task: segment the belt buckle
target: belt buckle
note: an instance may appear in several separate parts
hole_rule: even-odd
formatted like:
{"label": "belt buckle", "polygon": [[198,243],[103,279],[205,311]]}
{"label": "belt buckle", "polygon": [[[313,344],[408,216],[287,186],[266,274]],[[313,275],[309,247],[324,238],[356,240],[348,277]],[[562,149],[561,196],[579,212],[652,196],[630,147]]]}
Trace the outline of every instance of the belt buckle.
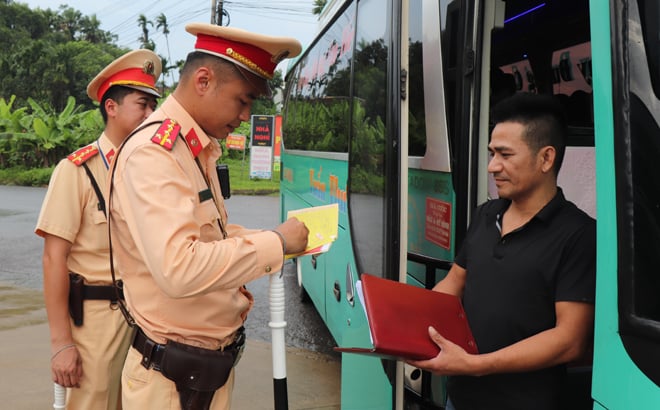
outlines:
{"label": "belt buckle", "polygon": [[154,352],[157,348],[157,344],[153,341],[143,334],[144,340],[144,344],[140,352],[142,356],[142,360],[141,364],[147,369],[150,369],[152,364],[152,356]]}
{"label": "belt buckle", "polygon": [[[156,358],[160,358],[163,356],[158,356],[157,354],[165,350],[165,346],[160,344],[156,344],[153,351],[152,357]],[[151,367],[155,370],[160,372],[162,370],[161,367],[161,360],[152,360],[151,363]]]}

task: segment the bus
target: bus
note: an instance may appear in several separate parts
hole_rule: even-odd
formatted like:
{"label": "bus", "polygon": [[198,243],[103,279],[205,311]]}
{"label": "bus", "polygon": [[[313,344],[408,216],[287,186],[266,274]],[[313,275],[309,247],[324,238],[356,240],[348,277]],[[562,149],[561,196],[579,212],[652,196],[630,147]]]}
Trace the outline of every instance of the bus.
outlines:
{"label": "bus", "polygon": [[[369,346],[369,330],[355,288],[362,272],[429,288],[445,275],[464,238],[475,206],[497,195],[487,171],[490,106],[516,92],[552,94],[564,105],[569,123],[568,147],[558,182],[567,197],[597,220],[597,276],[595,329],[592,362],[571,368],[566,388],[567,408],[622,409],[648,409],[660,406],[660,181],[660,4],[656,0],[331,0],[322,13],[318,35],[288,70],[284,95],[281,164],[281,214],[283,220],[289,210],[334,203],[339,205],[339,235],[327,253],[295,259],[302,294],[312,302],[339,346]],[[443,408],[445,401],[444,379],[397,362],[343,353],[341,368],[341,409]]]}

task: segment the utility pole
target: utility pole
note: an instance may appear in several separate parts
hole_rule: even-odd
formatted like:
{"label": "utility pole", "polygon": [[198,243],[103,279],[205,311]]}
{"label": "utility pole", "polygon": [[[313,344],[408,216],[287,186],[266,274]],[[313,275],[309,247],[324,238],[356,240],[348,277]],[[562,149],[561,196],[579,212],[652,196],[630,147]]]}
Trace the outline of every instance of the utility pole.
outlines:
{"label": "utility pole", "polygon": [[223,24],[223,13],[224,15],[223,6],[223,0],[212,0],[211,11],[211,24],[222,26]]}
{"label": "utility pole", "polygon": [[220,26],[224,25],[223,24],[223,16],[224,12],[223,7],[223,0],[219,0],[218,5],[218,9],[217,14],[219,23],[217,24]]}
{"label": "utility pole", "polygon": [[216,24],[216,14],[217,4],[217,0],[211,0],[211,19],[210,23],[212,24]]}

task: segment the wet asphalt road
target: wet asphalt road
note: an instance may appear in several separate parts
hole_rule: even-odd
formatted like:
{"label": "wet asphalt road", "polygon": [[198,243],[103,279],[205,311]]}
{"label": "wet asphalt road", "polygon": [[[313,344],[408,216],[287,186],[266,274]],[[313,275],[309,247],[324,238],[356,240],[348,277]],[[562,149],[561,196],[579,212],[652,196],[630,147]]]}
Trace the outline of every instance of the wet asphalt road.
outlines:
{"label": "wet asphalt road", "polygon": [[[42,239],[33,233],[43,198],[46,192],[46,188],[0,186],[0,289],[11,289],[11,293],[22,292],[30,294],[43,289],[41,266]],[[313,306],[301,302],[295,268],[292,262],[288,262],[283,269],[286,299],[285,317],[287,322],[286,345],[338,356],[332,350],[334,341]],[[233,196],[225,202],[229,213],[229,221],[251,228],[271,229],[279,224],[279,198],[271,196]],[[270,319],[269,304],[269,277],[264,277],[247,284],[247,288],[255,295],[255,305],[248,318],[246,325],[248,337],[255,340],[270,342],[270,329],[267,324]]]}

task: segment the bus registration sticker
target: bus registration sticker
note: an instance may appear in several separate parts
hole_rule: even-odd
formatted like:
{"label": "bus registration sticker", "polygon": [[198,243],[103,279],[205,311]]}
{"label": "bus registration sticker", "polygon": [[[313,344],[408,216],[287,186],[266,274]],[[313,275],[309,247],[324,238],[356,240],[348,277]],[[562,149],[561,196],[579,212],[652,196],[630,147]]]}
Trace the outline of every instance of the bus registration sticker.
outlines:
{"label": "bus registration sticker", "polygon": [[445,249],[449,250],[451,245],[451,204],[434,198],[426,197],[425,222],[425,239]]}

